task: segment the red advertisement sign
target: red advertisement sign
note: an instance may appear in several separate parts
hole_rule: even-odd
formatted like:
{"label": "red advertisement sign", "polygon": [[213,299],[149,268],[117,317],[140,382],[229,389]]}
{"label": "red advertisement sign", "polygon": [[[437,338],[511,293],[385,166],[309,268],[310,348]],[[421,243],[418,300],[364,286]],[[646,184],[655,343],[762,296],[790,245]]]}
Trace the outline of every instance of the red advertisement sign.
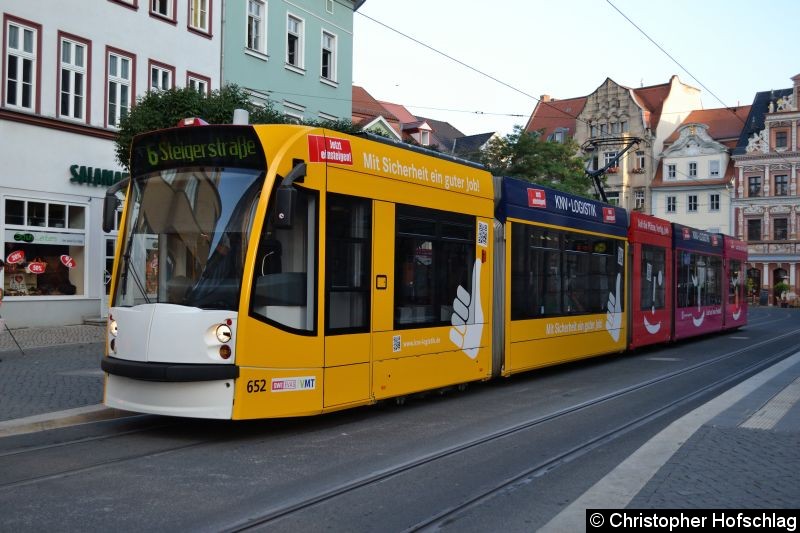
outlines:
{"label": "red advertisement sign", "polygon": [[25,258],[25,252],[22,250],[17,250],[8,255],[5,262],[12,265],[17,264],[24,262]]}
{"label": "red advertisement sign", "polygon": [[529,207],[546,208],[547,206],[546,195],[545,190],[539,189],[527,188],[528,198],[528,203]]}
{"label": "red advertisement sign", "polygon": [[616,213],[615,208],[611,207],[603,207],[603,219],[605,223],[616,223]]}
{"label": "red advertisement sign", "polygon": [[689,228],[685,228],[685,226],[682,230],[683,239],[686,240],[690,240],[691,238],[691,233]]}
{"label": "red advertisement sign", "polygon": [[45,272],[47,264],[44,262],[39,262],[35,261],[29,263],[26,267],[26,271],[32,274],[42,274]]}
{"label": "red advertisement sign", "polygon": [[349,165],[353,165],[353,157],[351,145],[349,140],[345,139],[312,135],[308,135],[309,161],[313,163],[325,162],[330,163]]}
{"label": "red advertisement sign", "polygon": [[61,263],[65,266],[70,269],[74,268],[76,265],[76,261],[71,256],[67,255],[61,255],[60,258]]}

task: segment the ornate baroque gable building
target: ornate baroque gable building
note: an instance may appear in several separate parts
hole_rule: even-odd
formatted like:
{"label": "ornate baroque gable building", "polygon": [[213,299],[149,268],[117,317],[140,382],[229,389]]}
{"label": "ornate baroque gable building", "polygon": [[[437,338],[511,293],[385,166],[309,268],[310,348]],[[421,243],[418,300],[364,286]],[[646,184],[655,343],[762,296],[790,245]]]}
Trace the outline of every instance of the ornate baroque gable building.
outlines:
{"label": "ornate baroque gable building", "polygon": [[675,75],[667,83],[634,89],[619,84],[608,77],[591,95],[561,100],[555,100],[544,94],[527,121],[525,132],[539,131],[549,140],[560,142],[572,137],[579,145],[597,147],[591,151],[591,169],[600,168],[610,161],[634,138],[642,139],[638,146],[628,152],[606,176],[606,192],[610,202],[623,207],[647,212],[651,210],[650,186],[657,167],[657,157],[661,152],[664,141],[692,111],[701,107],[699,90],[683,83]]}
{"label": "ornate baroque gable building", "polygon": [[678,129],[665,140],[664,150],[660,155],[661,160],[651,187],[652,195],[652,214],[671,221],[716,233],[733,234],[731,203],[734,193],[731,185],[734,175],[733,161],[730,156],[737,144],[744,123],[749,113],[750,105],[733,109],[724,108],[693,111]]}
{"label": "ornate baroque gable building", "polygon": [[576,123],[575,140],[583,146],[594,144],[597,148],[593,157],[593,168],[600,168],[615,157],[633,137],[641,139],[639,145],[624,156],[616,169],[607,174],[606,191],[609,201],[630,210],[651,212],[651,197],[650,186],[655,174],[658,158],[664,142],[693,110],[701,108],[700,90],[685,84],[674,74],[667,83],[633,89],[619,84],[608,78],[588,97]]}
{"label": "ornate baroque gable building", "polygon": [[747,241],[749,256],[747,271],[749,287],[767,289],[773,300],[781,291],[775,291],[776,284],[783,282],[790,284],[790,293],[796,293],[798,285],[798,264],[800,260],[800,198],[798,194],[798,171],[800,167],[800,141],[798,133],[800,126],[800,112],[797,107],[800,85],[800,74],[792,78],[793,88],[760,92],[756,94],[751,109],[734,154],[736,174],[735,183],[734,215],[737,236]]}

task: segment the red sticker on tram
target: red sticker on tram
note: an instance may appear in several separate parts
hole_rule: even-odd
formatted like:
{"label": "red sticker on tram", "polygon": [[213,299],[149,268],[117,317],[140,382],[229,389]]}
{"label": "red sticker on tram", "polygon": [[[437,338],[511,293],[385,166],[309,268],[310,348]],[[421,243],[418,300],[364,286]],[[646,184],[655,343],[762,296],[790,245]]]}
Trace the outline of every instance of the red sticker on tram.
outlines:
{"label": "red sticker on tram", "polygon": [[529,207],[547,208],[546,195],[545,190],[539,189],[527,188],[528,198],[528,203]]}
{"label": "red sticker on tram", "polygon": [[605,223],[616,223],[616,213],[615,208],[611,207],[603,207],[603,219]]}
{"label": "red sticker on tram", "polygon": [[309,158],[310,162],[315,163],[323,162],[348,165],[353,165],[353,156],[350,141],[346,139],[337,138],[314,135],[308,135]]}

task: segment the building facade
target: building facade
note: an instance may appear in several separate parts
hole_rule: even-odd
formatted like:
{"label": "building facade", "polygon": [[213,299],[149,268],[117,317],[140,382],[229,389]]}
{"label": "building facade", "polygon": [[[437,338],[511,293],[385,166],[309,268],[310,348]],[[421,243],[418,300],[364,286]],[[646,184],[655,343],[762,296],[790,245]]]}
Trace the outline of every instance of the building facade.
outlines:
{"label": "building facade", "polygon": [[587,96],[583,109],[577,116],[574,139],[580,146],[592,148],[592,169],[601,168],[633,141],[639,140],[620,160],[618,166],[610,168],[606,176],[606,193],[610,203],[632,210],[651,213],[651,183],[655,175],[659,155],[665,141],[685,119],[691,111],[702,107],[699,90],[681,82],[677,76],[673,76],[668,83],[632,89],[619,84],[608,78],[591,94]]}
{"label": "building facade", "polygon": [[115,160],[114,139],[118,120],[133,107],[136,97],[151,89],[190,86],[204,92],[219,88],[221,0],[88,0],[70,3],[69,8],[55,9],[48,0],[5,0],[0,6],[2,41],[0,103],[0,245],[6,266],[0,277],[4,298],[0,313],[11,327],[77,324],[87,318],[103,316],[107,305],[107,284],[114,253],[115,235],[101,232],[102,202],[106,187],[122,177],[122,169]]}
{"label": "building facade", "polygon": [[255,103],[270,103],[278,111],[298,120],[349,120],[351,115],[353,29],[353,13],[363,4],[364,0],[241,0],[225,2],[223,50],[221,64],[222,84],[236,84],[245,88]]}
{"label": "building facade", "polygon": [[800,74],[792,78],[792,88],[760,92],[756,94],[733,157],[736,171],[735,179],[734,218],[738,237],[748,242],[748,261],[747,268],[748,288],[753,292],[758,291],[764,300],[774,303],[787,300],[794,301],[798,290],[798,265],[800,261],[800,183],[800,114],[797,104],[800,93]]}
{"label": "building facade", "polygon": [[653,215],[678,223],[714,233],[734,234],[731,205],[734,194],[732,183],[734,171],[731,153],[736,146],[751,106],[732,109],[725,108],[693,111],[673,134],[666,138],[656,174],[651,186]]}

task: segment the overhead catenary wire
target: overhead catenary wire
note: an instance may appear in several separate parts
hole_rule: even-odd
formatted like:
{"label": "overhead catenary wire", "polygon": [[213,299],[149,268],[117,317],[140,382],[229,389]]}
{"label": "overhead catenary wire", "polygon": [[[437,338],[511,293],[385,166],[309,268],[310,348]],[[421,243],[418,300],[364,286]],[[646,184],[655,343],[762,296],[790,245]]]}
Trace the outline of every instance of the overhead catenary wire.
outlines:
{"label": "overhead catenary wire", "polygon": [[[503,86],[529,98],[555,111],[559,117],[566,116],[591,127],[591,122],[582,119],[574,113],[568,112],[560,108],[502,80],[445,52],[440,50],[429,44],[368,15],[359,10],[354,12],[360,16],[423,47]],[[698,183],[704,183],[701,179],[691,176],[681,171],[677,171],[681,176]],[[648,154],[649,159],[657,166],[660,162],[654,155]],[[339,0],[335,0],[335,3],[352,10],[352,6],[347,5]],[[673,58],[667,54],[674,61],[695,80],[697,79],[692,75]],[[665,53],[667,52],[644,33],[645,35]],[[731,192],[726,188],[724,192],[730,198]],[[634,152],[628,157],[637,157]],[[708,90],[704,85],[697,80],[699,84]],[[719,100],[710,90],[709,93]],[[645,32],[636,26],[640,31]]]}

